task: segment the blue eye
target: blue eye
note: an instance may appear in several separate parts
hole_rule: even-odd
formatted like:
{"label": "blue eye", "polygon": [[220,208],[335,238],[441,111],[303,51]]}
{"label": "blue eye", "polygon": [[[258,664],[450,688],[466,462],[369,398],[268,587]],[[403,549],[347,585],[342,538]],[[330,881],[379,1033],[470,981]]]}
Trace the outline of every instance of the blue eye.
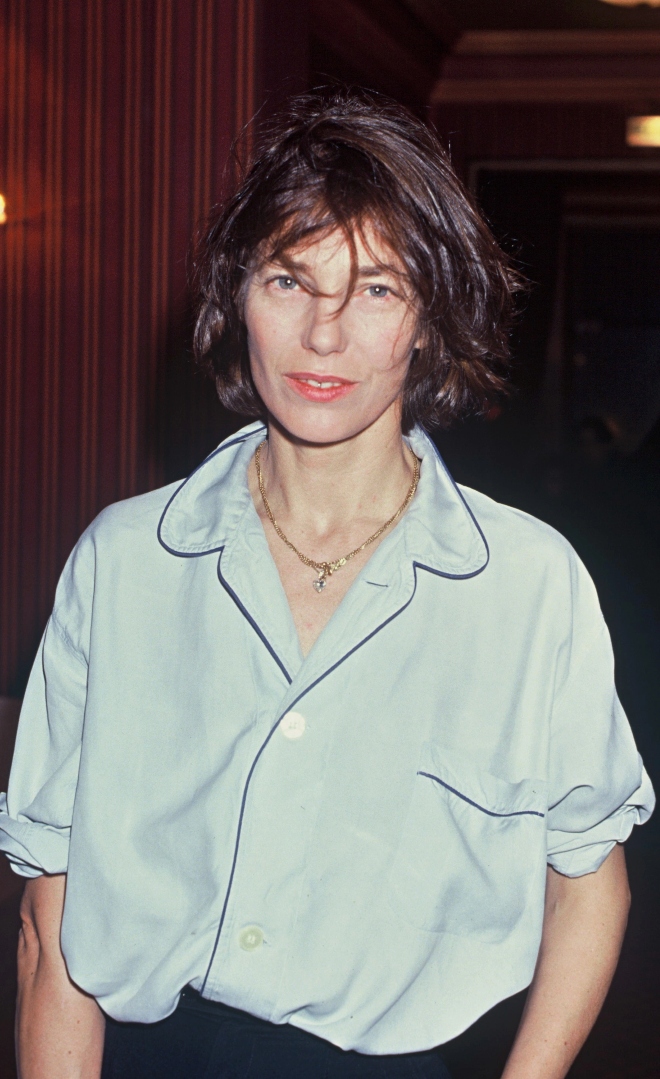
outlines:
{"label": "blue eye", "polygon": [[376,298],[381,298],[387,295],[391,290],[385,286],[381,285],[373,285],[368,287],[368,293],[372,296]]}
{"label": "blue eye", "polygon": [[279,288],[286,290],[292,290],[296,285],[296,280],[289,276],[283,276],[276,279]]}

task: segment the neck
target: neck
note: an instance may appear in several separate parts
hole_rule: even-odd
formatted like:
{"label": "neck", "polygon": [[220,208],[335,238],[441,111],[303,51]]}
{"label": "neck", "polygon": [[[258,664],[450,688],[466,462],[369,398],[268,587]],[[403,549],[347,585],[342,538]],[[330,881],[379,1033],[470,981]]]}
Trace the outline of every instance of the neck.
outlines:
{"label": "neck", "polygon": [[350,530],[353,523],[358,528],[387,519],[396,509],[405,496],[413,475],[411,456],[403,441],[398,416],[391,418],[385,415],[351,439],[329,444],[313,444],[298,441],[273,421],[269,422],[268,443],[262,450],[262,470],[269,503],[280,524],[291,523],[299,534],[303,532],[320,540],[335,533]]}

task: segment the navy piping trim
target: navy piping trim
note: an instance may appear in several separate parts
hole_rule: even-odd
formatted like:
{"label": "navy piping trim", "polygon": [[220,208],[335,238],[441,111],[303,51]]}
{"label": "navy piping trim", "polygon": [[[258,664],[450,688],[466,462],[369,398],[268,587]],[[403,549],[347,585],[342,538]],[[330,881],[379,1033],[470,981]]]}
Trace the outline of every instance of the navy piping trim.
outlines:
{"label": "navy piping trim", "polygon": [[456,579],[463,579],[474,576],[481,572],[481,568],[467,575],[454,575],[445,573],[417,562],[413,562],[413,567],[415,582],[412,594],[404,604],[350,650],[301,692],[289,706],[288,710],[292,709],[305,695],[319,684],[324,678],[337,669],[340,665],[406,609],[415,596],[417,587],[417,569],[426,570],[436,575]]}
{"label": "navy piping trim", "polygon": [[[226,895],[216,936],[211,956],[200,993],[203,994],[217,950],[225,918],[234,876],[237,859],[244,812],[249,784],[258,760],[280,722],[283,716],[280,716],[259,750],[252,765],[247,777],[242,800],[233,860]],[[411,597],[394,613],[306,688],[288,705],[288,712],[313,688],[380,630],[405,610],[414,597],[417,585],[417,577],[415,572],[415,585]],[[273,655],[268,643],[255,624],[256,630]]]}
{"label": "navy piping trim", "polygon": [[226,914],[237,862],[239,846],[246,802],[250,782],[259,759],[269,741],[280,723],[281,716],[269,733],[259,750],[254,760],[247,777],[245,785],[241,804],[233,860],[224,903],[209,964],[199,993],[203,995],[216,954]]}
{"label": "navy piping trim", "polygon": [[224,548],[220,548],[217,569],[217,574],[220,582],[254,630],[282,672],[288,683],[291,684],[292,679],[281,660],[268,640],[265,635],[240,600],[238,596],[230,586],[222,574],[221,567],[221,559]]}
{"label": "navy piping trim", "polygon": [[169,553],[179,557],[194,558],[221,551],[223,547],[219,547],[197,552],[185,552],[172,548],[166,544],[162,537],[162,527],[166,514],[174,500],[183,488],[196,474],[202,468],[216,456],[228,449],[244,442],[259,431],[256,431],[223,444],[215,450],[196,467],[182,482],[177,488],[168,501],[161,515],[157,528],[157,538],[162,547]]}
{"label": "navy piping trim", "polygon": [[454,574],[437,569],[415,561],[413,565],[415,569],[419,568],[438,576],[449,579],[458,580],[465,580],[476,576],[483,572],[489,562],[487,560],[483,566],[479,567],[475,570],[465,574]]}
{"label": "navy piping trim", "polygon": [[337,669],[342,663],[352,655],[363,645],[388,624],[405,610],[412,601],[416,592],[417,584],[417,576],[416,572],[417,564],[413,563],[415,574],[415,583],[412,594],[405,604],[390,616],[357,644],[301,692],[289,706],[289,710],[293,708],[304,696],[314,688],[331,673]]}
{"label": "navy piping trim", "polygon": [[523,815],[531,815],[544,818],[545,814],[541,812],[528,810],[524,811],[516,811],[509,813],[497,813],[486,808],[475,802],[433,774],[423,771],[418,771],[417,774],[433,780],[464,801],[490,816],[500,818],[505,818]]}
{"label": "navy piping trim", "polygon": [[[477,570],[467,574],[462,575],[443,573],[442,576],[449,577],[453,579],[466,579],[474,576],[486,569],[490,560],[490,550],[488,542],[484,533],[475,515],[453,477],[433,440],[429,438],[435,454],[471,519],[484,544],[486,552],[486,560],[482,566]],[[440,572],[435,570],[431,570],[431,572]],[[422,567],[428,569],[430,567]]]}
{"label": "navy piping trim", "polygon": [[[265,748],[285,713],[278,719],[260,748],[249,771],[244,788],[231,871],[219,924],[211,956],[200,992],[202,996],[216,955],[225,918],[236,868],[244,813],[249,785],[257,763]],[[287,707],[287,711],[293,709],[297,703],[331,673],[381,630],[407,609],[416,594],[417,584],[417,568],[425,569],[439,576],[455,576],[431,569],[417,562],[413,562],[415,583],[411,596],[403,605],[302,691]],[[286,676],[289,677],[268,641],[220,574],[220,557],[218,563],[218,575],[221,582],[238,605]],[[480,570],[465,575],[465,577],[475,576]]]}

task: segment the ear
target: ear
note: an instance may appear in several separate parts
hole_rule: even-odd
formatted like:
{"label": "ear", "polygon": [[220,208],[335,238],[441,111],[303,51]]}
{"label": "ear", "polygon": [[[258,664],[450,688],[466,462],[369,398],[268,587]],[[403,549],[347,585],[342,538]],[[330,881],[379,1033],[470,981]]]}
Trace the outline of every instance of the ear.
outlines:
{"label": "ear", "polygon": [[411,350],[416,351],[425,348],[429,342],[429,336],[428,327],[424,325],[424,319],[419,318],[417,330],[417,334]]}

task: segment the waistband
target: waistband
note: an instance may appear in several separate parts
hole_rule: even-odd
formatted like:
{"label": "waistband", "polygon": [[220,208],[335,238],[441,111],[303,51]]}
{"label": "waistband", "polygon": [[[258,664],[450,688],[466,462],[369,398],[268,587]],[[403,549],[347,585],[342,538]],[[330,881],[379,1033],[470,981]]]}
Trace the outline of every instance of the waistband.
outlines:
{"label": "waistband", "polygon": [[219,1020],[223,1019],[229,1019],[252,1026],[261,1026],[265,1028],[278,1028],[279,1025],[223,1003],[203,997],[200,993],[188,984],[182,991],[178,1007],[203,1013],[210,1017],[215,1017]]}

